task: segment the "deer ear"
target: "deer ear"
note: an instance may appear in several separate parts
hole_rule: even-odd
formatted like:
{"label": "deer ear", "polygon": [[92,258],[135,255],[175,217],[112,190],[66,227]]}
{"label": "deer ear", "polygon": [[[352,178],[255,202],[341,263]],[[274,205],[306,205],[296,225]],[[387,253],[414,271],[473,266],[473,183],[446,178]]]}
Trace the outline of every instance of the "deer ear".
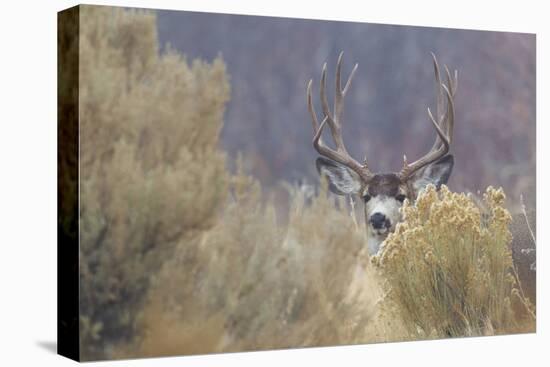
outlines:
{"label": "deer ear", "polygon": [[452,171],[454,163],[454,159],[453,155],[449,154],[428,165],[414,174],[410,179],[415,193],[417,194],[429,184],[434,184],[438,190],[442,185],[447,183]]}
{"label": "deer ear", "polygon": [[330,159],[319,157],[316,161],[316,166],[319,173],[322,177],[327,176],[329,183],[329,189],[334,193],[340,195],[358,194],[361,189],[362,184],[359,175],[347,167]]}

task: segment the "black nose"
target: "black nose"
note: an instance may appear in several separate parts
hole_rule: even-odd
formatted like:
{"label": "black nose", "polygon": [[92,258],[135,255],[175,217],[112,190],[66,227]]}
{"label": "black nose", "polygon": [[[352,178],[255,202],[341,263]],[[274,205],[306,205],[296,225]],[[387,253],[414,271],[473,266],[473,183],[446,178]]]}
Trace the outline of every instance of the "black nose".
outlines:
{"label": "black nose", "polygon": [[379,229],[383,228],[386,222],[386,217],[384,214],[377,212],[372,215],[369,220],[373,227],[373,228],[378,229]]}

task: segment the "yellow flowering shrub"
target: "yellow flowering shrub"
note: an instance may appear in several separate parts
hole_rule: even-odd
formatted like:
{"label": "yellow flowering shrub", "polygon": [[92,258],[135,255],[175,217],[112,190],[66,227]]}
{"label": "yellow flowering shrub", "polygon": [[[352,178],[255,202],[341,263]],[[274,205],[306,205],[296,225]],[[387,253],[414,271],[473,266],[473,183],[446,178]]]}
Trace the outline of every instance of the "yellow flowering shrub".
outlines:
{"label": "yellow flowering shrub", "polygon": [[513,303],[522,304],[528,315],[534,315],[530,305],[520,294],[513,267],[510,244],[512,238],[509,228],[511,217],[504,205],[505,195],[502,189],[487,188],[481,204],[477,204],[472,197],[463,193],[454,193],[444,186],[438,191],[431,184],[419,197],[414,205],[406,202],[402,208],[404,220],[385,241],[379,254],[371,259],[382,273],[386,281],[386,296],[383,307],[385,311],[400,317],[413,338],[433,338],[449,336],[491,335],[524,330],[534,327],[534,317],[522,318],[514,310]]}

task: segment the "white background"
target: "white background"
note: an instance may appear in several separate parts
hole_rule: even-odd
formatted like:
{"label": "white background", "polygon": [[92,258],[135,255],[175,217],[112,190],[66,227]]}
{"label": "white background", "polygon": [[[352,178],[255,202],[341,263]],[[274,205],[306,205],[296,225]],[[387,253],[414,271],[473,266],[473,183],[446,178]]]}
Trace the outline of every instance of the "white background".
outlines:
{"label": "white background", "polygon": [[[0,12],[0,94],[0,216],[0,366],[32,365],[68,365],[74,363],[55,354],[56,320],[56,12],[77,3],[70,1],[3,2]],[[543,1],[418,1],[311,1],[248,1],[242,0],[212,1],[186,1],[96,1],[100,4],[308,18],[537,33],[537,82],[538,250],[538,331],[536,335],[510,336],[313,349],[140,360],[106,363],[121,366],[131,365],[142,366],[250,366],[311,365],[395,365],[400,364],[434,366],[494,365],[503,366],[548,366],[550,362],[548,287],[550,280],[546,271],[548,232],[542,224],[548,223],[548,165],[548,146],[542,143],[548,134],[549,39],[548,14]]]}

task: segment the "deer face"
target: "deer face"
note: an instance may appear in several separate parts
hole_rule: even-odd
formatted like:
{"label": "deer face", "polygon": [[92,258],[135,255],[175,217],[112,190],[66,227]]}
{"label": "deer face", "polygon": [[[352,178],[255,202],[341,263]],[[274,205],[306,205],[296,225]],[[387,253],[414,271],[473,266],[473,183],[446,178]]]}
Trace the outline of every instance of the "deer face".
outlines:
{"label": "deer face", "polygon": [[414,203],[419,193],[429,184],[434,184],[438,189],[442,184],[446,184],[451,174],[454,162],[453,156],[449,154],[418,171],[404,182],[396,173],[375,174],[368,182],[364,182],[356,173],[345,166],[326,158],[318,157],[316,164],[319,174],[327,178],[331,192],[340,195],[355,195],[358,201],[362,201],[364,205],[365,224],[367,229],[369,253],[374,254],[378,252],[380,245],[390,232],[394,231],[396,225],[401,219],[400,209],[406,199]]}
{"label": "deer face", "polygon": [[[453,76],[445,65],[446,84],[441,82],[441,76],[436,57],[432,53],[437,95],[437,107],[435,117],[428,107],[428,115],[437,135],[432,148],[421,158],[409,164],[405,156],[403,166],[399,173],[374,174],[369,168],[365,159],[362,164],[350,156],[344,144],[342,133],[342,119],[344,99],[350,87],[352,78],[357,68],[356,64],[343,88],[341,82],[342,56],[341,52],[336,66],[334,108],[331,112],[326,93],[326,62],[323,67],[321,76],[320,91],[323,118],[320,123],[314,108],[312,94],[312,79],[307,85],[307,103],[314,131],[313,145],[320,155],[316,162],[318,173],[328,178],[330,191],[340,195],[358,195],[364,203],[369,252],[374,255],[379,249],[381,243],[401,219],[400,209],[405,199],[412,201],[416,200],[418,193],[429,184],[433,184],[438,188],[447,182],[453,167],[453,156],[449,153],[454,123],[454,106],[453,99],[456,92],[458,74],[455,70]],[[331,148],[322,141],[323,128],[328,125],[336,148]]]}

